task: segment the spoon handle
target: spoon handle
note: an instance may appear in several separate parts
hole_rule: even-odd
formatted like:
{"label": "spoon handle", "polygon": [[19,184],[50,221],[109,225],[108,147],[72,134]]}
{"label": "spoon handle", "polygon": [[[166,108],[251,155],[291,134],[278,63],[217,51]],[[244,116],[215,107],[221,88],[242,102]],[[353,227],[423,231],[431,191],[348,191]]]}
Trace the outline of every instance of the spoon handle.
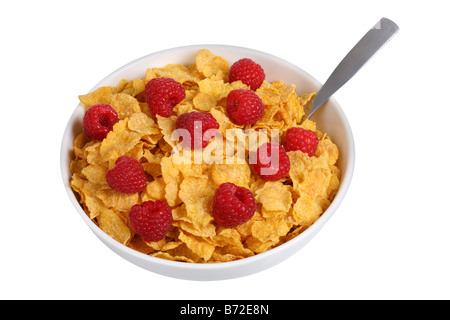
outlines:
{"label": "spoon handle", "polygon": [[312,102],[309,107],[310,112],[309,113],[308,120],[318,108],[324,103],[356,73],[377,51],[395,35],[399,28],[394,22],[386,18],[383,18],[377,22],[373,28],[369,30],[344,58],[336,68],[319,91]]}

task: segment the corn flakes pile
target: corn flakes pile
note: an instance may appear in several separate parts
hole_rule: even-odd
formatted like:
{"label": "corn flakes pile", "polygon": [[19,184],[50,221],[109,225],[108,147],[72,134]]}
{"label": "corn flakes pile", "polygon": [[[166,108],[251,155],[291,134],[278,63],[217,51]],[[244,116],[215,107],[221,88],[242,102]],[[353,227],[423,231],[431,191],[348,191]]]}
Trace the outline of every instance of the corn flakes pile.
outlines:
{"label": "corn flakes pile", "polygon": [[[305,107],[316,93],[297,95],[294,85],[288,86],[280,81],[269,82],[265,80],[256,93],[264,103],[264,115],[253,125],[239,126],[230,121],[226,112],[226,97],[231,90],[249,88],[240,81],[230,83],[228,79],[229,65],[227,61],[203,48],[198,52],[192,65],[171,64],[158,68],[148,68],[143,79],[121,80],[116,87],[102,87],[91,93],[79,96],[86,109],[96,104],[109,104],[116,110],[119,120],[103,141],[90,140],[84,133],[80,133],[73,141],[74,156],[69,167],[72,175],[70,185],[78,196],[79,202],[86,213],[104,232],[122,244],[148,255],[171,260],[195,263],[225,262],[249,257],[275,247],[295,237],[314,223],[329,206],[339,187],[340,172],[336,164],[338,157],[338,148],[327,135],[318,130],[315,123],[309,120],[302,121]],[[291,163],[289,175],[284,179],[275,182],[262,180],[254,171],[248,160],[248,149],[245,157],[246,161],[219,164],[207,162],[186,164],[175,161],[172,151],[177,143],[170,139],[178,115],[192,111],[210,112],[220,125],[220,130],[225,138],[227,129],[235,129],[242,134],[236,136],[236,145],[243,142],[252,130],[266,129],[269,140],[274,129],[279,130],[280,140],[290,127],[301,127],[317,132],[319,143],[315,156],[311,157],[300,151],[287,152]],[[212,201],[216,188],[226,181],[250,189],[256,199],[256,211],[252,219],[235,228],[225,228],[217,225],[212,216]],[[173,219],[172,226],[164,239],[157,242],[146,242],[134,232],[129,222],[128,214],[132,206],[150,200],[163,200],[171,207]],[[145,83],[156,77],[169,77],[182,84],[186,92],[186,98],[174,107],[172,115],[167,118],[151,114],[144,93]],[[105,179],[106,172],[114,166],[116,160],[123,155],[134,158],[140,162],[148,177],[147,187],[142,191],[134,194],[125,194],[111,189]],[[257,145],[266,142],[262,137]],[[234,154],[228,150],[227,155]]]}

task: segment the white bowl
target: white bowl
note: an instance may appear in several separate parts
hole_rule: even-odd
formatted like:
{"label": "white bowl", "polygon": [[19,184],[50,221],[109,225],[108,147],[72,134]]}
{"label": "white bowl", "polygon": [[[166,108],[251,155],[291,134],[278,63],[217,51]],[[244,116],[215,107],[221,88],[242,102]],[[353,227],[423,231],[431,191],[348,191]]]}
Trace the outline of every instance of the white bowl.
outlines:
{"label": "white bowl", "polygon": [[[340,188],[330,206],[316,222],[302,233],[293,239],[269,251],[236,261],[208,264],[193,264],[166,260],[149,256],[129,248],[113,239],[105,233],[94,223],[90,219],[82,209],[69,184],[71,175],[69,170],[69,166],[73,152],[73,140],[82,130],[82,120],[84,113],[84,108],[80,103],[76,108],[67,125],[62,142],[60,158],[63,182],[69,197],[81,217],[98,238],[112,250],[127,260],[147,270],[163,275],[176,278],[194,280],[217,280],[241,277],[261,271],[281,262],[295,253],[313,238],[335,212],[345,196],[353,174],[355,153],[352,132],[344,113],[335,99],[331,98],[326,104],[315,113],[312,119],[318,123],[318,128],[329,135],[337,145],[340,151],[340,158],[338,164],[342,172]],[[269,54],[247,48],[223,45],[195,45],[170,49],[148,55],[134,61],[116,70],[97,84],[91,91],[103,86],[116,86],[122,78],[130,80],[144,77],[146,69],[150,67],[161,67],[171,63],[179,63],[187,65],[193,63],[198,50],[205,48],[227,60],[231,64],[241,58],[247,57],[262,65],[266,73],[268,81],[280,80],[288,85],[295,84],[297,89],[297,94],[317,91],[321,86],[319,82],[300,68],[288,62]]]}

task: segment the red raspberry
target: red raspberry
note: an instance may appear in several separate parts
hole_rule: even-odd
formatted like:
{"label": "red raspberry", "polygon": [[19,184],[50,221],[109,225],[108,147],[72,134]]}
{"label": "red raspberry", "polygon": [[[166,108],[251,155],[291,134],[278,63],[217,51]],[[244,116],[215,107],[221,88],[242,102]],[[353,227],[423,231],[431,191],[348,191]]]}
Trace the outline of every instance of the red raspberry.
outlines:
{"label": "red raspberry", "polygon": [[127,156],[122,156],[117,159],[115,163],[115,167],[109,170],[106,175],[106,180],[108,184],[112,189],[123,193],[132,194],[141,191],[146,188],[146,177],[143,169],[141,164],[135,159]]}
{"label": "red raspberry", "polygon": [[[204,112],[198,112],[195,111],[187,113],[181,114],[176,121],[176,128],[182,139],[186,138],[186,140],[182,140],[183,146],[189,146],[193,149],[200,149],[205,147],[208,145],[209,141],[215,134],[219,128],[219,124],[216,120],[210,113]],[[188,132],[183,132],[178,129],[184,129]]]}
{"label": "red raspberry", "polygon": [[134,205],[129,212],[129,217],[130,223],[135,232],[141,236],[145,242],[151,242],[163,240],[169,230],[173,220],[171,209],[165,202],[157,200],[158,201],[147,201],[142,203],[142,205]]}
{"label": "red raspberry", "polygon": [[112,129],[115,123],[119,121],[117,112],[109,105],[105,104],[98,104],[90,107],[86,112],[83,119],[83,123],[84,133],[90,138],[94,140],[103,140]]}
{"label": "red raspberry", "polygon": [[238,226],[251,219],[255,213],[256,207],[256,203],[253,195],[251,191],[243,187],[240,187],[232,183],[227,182],[220,185],[216,191],[213,200],[213,216],[217,224],[226,228],[233,228]]}
{"label": "red raspberry", "polygon": [[173,107],[182,101],[186,96],[185,90],[183,86],[178,82],[170,78],[154,78],[147,83],[145,87],[145,92],[146,100],[148,104],[150,111],[155,115],[157,114],[163,117],[168,117],[171,115]]}
{"label": "red raspberry", "polygon": [[310,157],[314,156],[315,152],[316,152],[319,141],[316,132],[298,127],[293,127],[288,130],[285,137],[284,144],[286,151],[293,151],[300,150],[305,153],[307,153]]}
{"label": "red raspberry", "polygon": [[231,91],[228,95],[226,108],[228,115],[233,123],[240,125],[254,124],[256,122],[261,118],[264,112],[264,105],[262,101],[257,94],[250,90],[242,89],[237,89]]}
{"label": "red raspberry", "polygon": [[282,146],[276,143],[264,143],[258,148],[257,153],[257,162],[254,166],[255,171],[262,179],[270,181],[276,181],[281,179],[287,176],[289,172],[290,168],[290,161],[288,156]]}
{"label": "red raspberry", "polygon": [[239,60],[233,64],[230,68],[229,75],[229,81],[231,82],[235,81],[240,80],[247,85],[254,91],[260,87],[263,82],[265,78],[265,74],[263,68],[252,60],[247,58]]}

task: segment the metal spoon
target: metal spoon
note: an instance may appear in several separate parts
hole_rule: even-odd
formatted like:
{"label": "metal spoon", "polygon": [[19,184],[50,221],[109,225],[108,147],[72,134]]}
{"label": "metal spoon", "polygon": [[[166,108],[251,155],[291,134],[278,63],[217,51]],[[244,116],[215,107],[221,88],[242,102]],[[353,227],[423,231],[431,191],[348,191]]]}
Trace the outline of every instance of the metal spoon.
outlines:
{"label": "metal spoon", "polygon": [[396,34],[399,28],[394,22],[386,18],[383,18],[377,22],[373,28],[369,30],[344,58],[336,68],[316,95],[314,99],[309,106],[309,112],[308,119],[313,115],[316,110],[320,107],[360,69],[376,52]]}

